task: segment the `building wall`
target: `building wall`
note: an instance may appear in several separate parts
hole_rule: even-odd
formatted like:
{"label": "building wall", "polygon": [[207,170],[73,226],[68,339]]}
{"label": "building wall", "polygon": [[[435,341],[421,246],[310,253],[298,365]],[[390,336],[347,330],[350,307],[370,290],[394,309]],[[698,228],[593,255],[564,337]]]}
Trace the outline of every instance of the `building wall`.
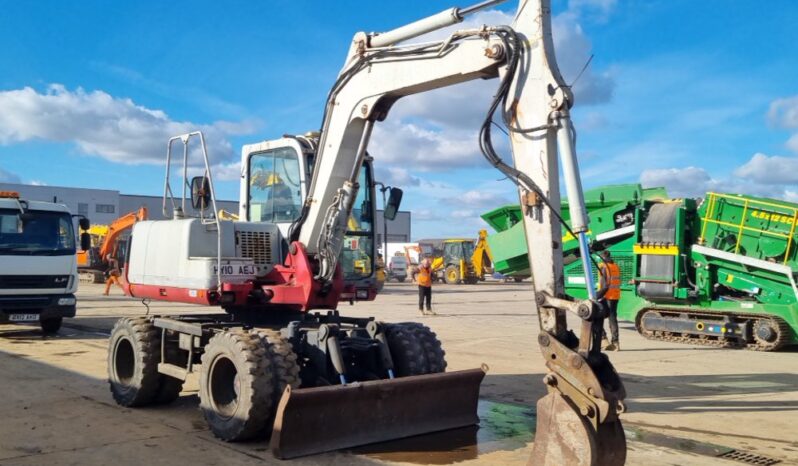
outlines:
{"label": "building wall", "polygon": [[[149,219],[154,220],[162,220],[166,218],[163,214],[163,198],[158,196],[132,195],[122,194],[120,197],[120,212],[125,213],[138,210],[142,206],[147,208]],[[234,214],[238,214],[238,201],[227,201],[217,200],[217,207]],[[198,213],[191,208],[190,199],[187,202],[187,216],[198,216]],[[171,212],[171,204],[167,204],[169,208]]]}
{"label": "building wall", "polygon": [[[82,214],[89,218],[92,224],[109,224],[122,215],[135,211],[144,205],[148,210],[149,218],[155,220],[164,219],[162,212],[162,196],[133,195],[123,194],[115,190],[26,185],[22,184],[0,183],[0,190],[18,191],[23,199],[52,202],[66,205],[73,214]],[[387,221],[388,243],[402,243],[409,242],[411,237],[411,213],[407,211],[399,211],[394,221]],[[383,244],[383,211],[378,209],[375,225],[378,245]],[[238,201],[218,200],[217,208],[236,214],[238,213]],[[188,204],[188,216],[198,215]]]}
{"label": "building wall", "polygon": [[0,190],[18,191],[22,199],[50,202],[66,205],[72,214],[81,214],[86,216],[95,224],[108,224],[120,216],[119,192],[114,190],[108,190],[26,185],[22,184],[0,183]]}

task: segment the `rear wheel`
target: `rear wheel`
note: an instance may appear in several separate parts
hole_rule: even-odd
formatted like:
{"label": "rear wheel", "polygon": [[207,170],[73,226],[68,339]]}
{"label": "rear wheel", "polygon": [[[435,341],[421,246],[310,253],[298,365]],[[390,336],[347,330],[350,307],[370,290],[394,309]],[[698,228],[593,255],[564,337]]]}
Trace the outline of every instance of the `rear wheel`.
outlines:
{"label": "rear wheel", "polygon": [[522,277],[513,277],[513,279],[516,283],[520,283],[525,279]]}
{"label": "rear wheel", "polygon": [[159,331],[148,319],[138,318],[124,318],[116,322],[109,339],[108,368],[109,383],[112,395],[116,402],[122,406],[131,407],[143,406],[155,403],[164,403],[173,401],[179,395],[183,381],[158,373],[158,364],[160,357],[160,338]]}
{"label": "rear wheel", "polygon": [[44,319],[40,321],[40,326],[43,333],[48,334],[53,334],[57,333],[60,329],[63,321],[62,317],[57,317],[51,318]]}
{"label": "rear wheel", "polygon": [[424,358],[426,363],[425,370],[425,374],[434,373],[438,373],[445,372],[447,365],[445,358],[445,352],[442,347],[442,345],[435,332],[425,325],[413,322],[410,322],[402,324],[411,331],[422,346]]}
{"label": "rear wheel", "polygon": [[460,283],[461,279],[459,269],[454,265],[450,265],[446,267],[444,275],[445,282],[448,284],[456,284]]}
{"label": "rear wheel", "polygon": [[253,438],[261,434],[265,430],[272,415],[275,396],[275,389],[271,362],[262,338],[258,334],[240,330],[219,332],[205,346],[200,374],[199,391],[202,412],[212,432],[219,438],[226,441],[240,441]]}
{"label": "rear wheel", "polygon": [[428,366],[424,352],[424,348],[421,342],[417,337],[413,328],[403,324],[390,324],[385,326],[385,334],[393,362],[396,376],[400,377],[426,374],[428,370]]}
{"label": "rear wheel", "polygon": [[258,329],[257,333],[261,339],[271,363],[270,371],[272,372],[273,386],[273,403],[272,412],[274,413],[281,397],[286,387],[299,388],[301,384],[300,373],[300,369],[297,356],[293,350],[291,343],[281,335],[279,331],[267,329]]}

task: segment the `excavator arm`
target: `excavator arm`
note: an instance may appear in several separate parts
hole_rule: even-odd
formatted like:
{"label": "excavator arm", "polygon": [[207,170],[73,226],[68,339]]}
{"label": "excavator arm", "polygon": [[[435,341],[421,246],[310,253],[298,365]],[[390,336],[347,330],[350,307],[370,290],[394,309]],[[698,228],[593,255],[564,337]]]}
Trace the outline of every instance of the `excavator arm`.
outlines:
{"label": "excavator arm", "polygon": [[[550,393],[538,402],[537,432],[532,464],[622,464],[625,460],[625,439],[618,415],[623,411],[624,387],[608,358],[599,350],[600,330],[605,311],[596,299],[587,234],[587,222],[575,148],[575,131],[570,118],[573,96],[560,74],[555,60],[551,29],[550,0],[521,0],[512,26],[488,26],[455,32],[440,43],[405,44],[408,39],[460,22],[466,14],[501,2],[489,1],[464,9],[454,8],[383,34],[355,34],[344,66],[328,97],[314,173],[302,214],[293,227],[291,240],[299,243],[292,250],[305,250],[309,259],[317,264],[314,281],[333,282],[351,209],[358,190],[357,179],[375,123],[385,119],[394,103],[402,97],[472,80],[499,78],[499,87],[480,132],[480,146],[489,162],[517,185],[522,208],[536,301],[529,305],[530,314],[536,310],[542,326],[538,341],[549,372],[544,379]],[[561,169],[569,203],[571,232],[579,241],[589,299],[578,303],[564,299],[559,180]],[[513,164],[506,164],[493,148],[491,126],[499,115],[509,130]],[[581,319],[578,334],[569,330],[566,321],[568,312]]]}
{"label": "excavator arm", "polygon": [[104,239],[99,251],[99,256],[103,263],[107,263],[108,254],[112,254],[116,248],[117,242],[121,234],[132,227],[136,222],[140,221],[147,220],[148,216],[148,212],[147,208],[142,206],[138,211],[131,212],[115,220],[109,226],[108,232]]}

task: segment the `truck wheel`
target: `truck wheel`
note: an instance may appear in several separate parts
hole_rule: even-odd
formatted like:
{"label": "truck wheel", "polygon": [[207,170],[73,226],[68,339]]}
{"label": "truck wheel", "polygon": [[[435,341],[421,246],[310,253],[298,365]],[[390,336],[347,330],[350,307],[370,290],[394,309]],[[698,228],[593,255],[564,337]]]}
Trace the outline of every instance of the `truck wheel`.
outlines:
{"label": "truck wheel", "polygon": [[272,411],[276,413],[276,408],[283,393],[286,387],[299,388],[301,384],[299,364],[297,362],[298,358],[293,349],[291,344],[287,339],[283,337],[279,331],[267,329],[258,329],[257,332],[263,343],[268,355],[271,360],[271,371],[273,375],[273,406]]}
{"label": "truck wheel", "polygon": [[204,349],[199,380],[199,393],[201,409],[210,428],[217,437],[226,441],[241,441],[256,437],[264,431],[272,415],[274,394],[274,385],[271,362],[261,338],[256,334],[241,330],[221,332],[212,337]]}
{"label": "truck wheel", "polygon": [[513,280],[517,283],[519,283],[523,282],[524,278],[522,277],[513,277]]}
{"label": "truck wheel", "polygon": [[158,329],[153,326],[151,322],[143,318],[124,318],[117,321],[111,332],[109,340],[108,365],[108,371],[110,387],[113,397],[118,404],[127,407],[143,406],[154,403],[159,396],[165,377],[156,370],[160,359],[160,337]]}
{"label": "truck wheel", "polygon": [[40,321],[40,325],[43,333],[48,335],[57,333],[60,329],[63,321],[62,317],[56,317],[45,319]]}
{"label": "truck wheel", "polygon": [[412,328],[408,327],[403,324],[390,324],[385,326],[385,334],[393,362],[395,375],[400,377],[426,374],[428,369],[423,347]]}
{"label": "truck wheel", "polygon": [[445,282],[448,284],[456,284],[460,283],[460,274],[458,268],[454,265],[450,265],[446,267],[444,275]]}
{"label": "truck wheel", "polygon": [[406,278],[404,277],[398,277],[397,280],[400,284],[401,283],[405,282]]}
{"label": "truck wheel", "polygon": [[445,352],[440,341],[437,336],[428,326],[414,322],[410,322],[402,324],[413,332],[422,346],[426,363],[426,373],[438,373],[445,372],[447,365],[445,358]]}

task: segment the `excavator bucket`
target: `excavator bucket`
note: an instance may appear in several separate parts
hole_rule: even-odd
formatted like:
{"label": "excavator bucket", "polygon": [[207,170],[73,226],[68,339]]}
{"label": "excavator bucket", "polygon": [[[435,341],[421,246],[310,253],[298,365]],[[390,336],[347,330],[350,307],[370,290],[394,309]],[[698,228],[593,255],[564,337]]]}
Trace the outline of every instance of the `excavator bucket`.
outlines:
{"label": "excavator bucket", "polygon": [[485,373],[482,369],[460,371],[364,382],[333,386],[299,389],[286,388],[278,407],[271,440],[271,448],[276,458],[285,459],[473,425],[478,423],[477,409],[480,385]]}
{"label": "excavator bucket", "polygon": [[537,420],[533,451],[527,466],[571,465],[576,466],[623,466],[626,458],[626,444],[624,431],[619,420],[599,424],[597,429],[584,419],[573,405],[558,392],[552,391],[537,402]]}

